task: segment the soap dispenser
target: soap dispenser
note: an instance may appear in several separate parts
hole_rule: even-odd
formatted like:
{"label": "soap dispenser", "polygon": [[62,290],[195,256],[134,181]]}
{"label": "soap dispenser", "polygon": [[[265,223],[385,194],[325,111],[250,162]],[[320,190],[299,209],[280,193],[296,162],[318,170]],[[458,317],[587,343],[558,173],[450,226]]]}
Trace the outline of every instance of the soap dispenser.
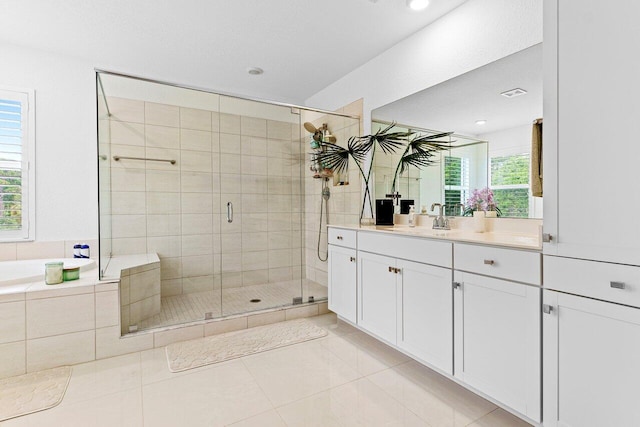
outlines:
{"label": "soap dispenser", "polygon": [[415,210],[414,205],[410,205],[409,209],[408,218],[408,223],[409,227],[415,227]]}

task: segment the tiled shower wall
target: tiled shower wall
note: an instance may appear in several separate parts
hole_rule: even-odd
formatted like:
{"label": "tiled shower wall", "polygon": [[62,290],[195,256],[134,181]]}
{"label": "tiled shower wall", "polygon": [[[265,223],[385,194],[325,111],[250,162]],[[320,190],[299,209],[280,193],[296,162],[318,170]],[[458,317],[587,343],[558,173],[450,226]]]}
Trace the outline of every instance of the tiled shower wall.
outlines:
{"label": "tiled shower wall", "polygon": [[[349,185],[340,185],[331,178],[328,182],[331,196],[323,212],[320,239],[320,254],[324,260],[327,255],[327,218],[329,224],[338,225],[358,226],[362,201],[362,187],[363,183],[358,169],[350,158],[348,177]],[[318,236],[321,204],[322,179],[313,178],[313,172],[309,171],[310,162],[309,155],[305,154],[305,161],[305,270],[307,278],[326,286],[328,281],[327,276],[327,263],[320,260],[317,255]],[[309,121],[319,128],[325,122],[331,134],[337,138],[336,143],[345,147],[350,136],[361,136],[362,120],[332,115],[321,115],[311,112],[303,112],[302,122]],[[361,99],[338,110],[336,112],[362,117],[363,104]],[[309,144],[312,136],[303,128],[303,146],[307,153],[311,152]]]}
{"label": "tiled shower wall", "polygon": [[[101,119],[101,129],[108,127],[110,139],[110,154],[104,162],[109,162],[111,170],[111,227],[113,255],[157,252],[161,260],[162,296],[218,289],[222,283],[225,287],[251,285],[300,278],[302,274],[302,197],[299,123],[284,122],[114,97],[107,97],[112,117]],[[114,161],[113,156],[126,156],[176,160],[175,166],[165,162],[130,160]],[[234,207],[234,222],[226,222],[226,202],[232,202]]]}

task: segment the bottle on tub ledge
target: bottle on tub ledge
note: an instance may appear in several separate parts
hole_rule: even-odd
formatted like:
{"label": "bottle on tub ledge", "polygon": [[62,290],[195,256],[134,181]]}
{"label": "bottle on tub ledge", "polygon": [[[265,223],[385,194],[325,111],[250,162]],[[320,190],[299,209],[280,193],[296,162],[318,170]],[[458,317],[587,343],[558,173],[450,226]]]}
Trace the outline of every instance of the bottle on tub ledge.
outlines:
{"label": "bottle on tub ledge", "polygon": [[73,248],[73,257],[76,258],[90,258],[90,248],[88,244],[84,243],[80,244],[75,244]]}
{"label": "bottle on tub ledge", "polygon": [[90,248],[88,244],[84,243],[83,243],[80,250],[81,258],[86,258],[86,259],[90,258]]}

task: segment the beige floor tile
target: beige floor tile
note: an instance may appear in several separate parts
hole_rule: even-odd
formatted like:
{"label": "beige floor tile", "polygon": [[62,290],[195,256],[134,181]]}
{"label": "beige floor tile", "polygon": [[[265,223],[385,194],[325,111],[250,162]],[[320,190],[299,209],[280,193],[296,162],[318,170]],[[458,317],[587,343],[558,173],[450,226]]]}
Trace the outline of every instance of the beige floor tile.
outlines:
{"label": "beige floor tile", "polygon": [[368,380],[363,378],[276,409],[288,426],[320,427],[341,426],[419,426],[428,427],[428,424]]}
{"label": "beige floor tile", "polygon": [[139,389],[133,389],[128,391],[113,394],[81,402],[67,403],[65,398],[62,403],[54,408],[11,420],[1,423],[2,427],[56,427],[60,426],[69,427],[142,427],[143,423],[141,394]]}
{"label": "beige floor tile", "polygon": [[500,408],[498,408],[469,425],[469,427],[530,427],[531,425],[508,412]]}
{"label": "beige floor tile", "polygon": [[69,404],[94,399],[116,393],[134,389],[140,389],[141,383],[140,353],[133,353],[121,356],[89,362],[73,366],[71,379],[64,398],[65,404]]}
{"label": "beige floor tile", "polygon": [[246,419],[229,425],[229,427],[287,427],[287,426],[282,419],[276,410],[271,410],[266,412]]}
{"label": "beige floor tile", "polygon": [[317,325],[324,328],[328,331],[330,335],[343,336],[355,333],[363,334],[357,329],[349,324],[338,319],[336,315],[332,313],[326,315],[310,318],[310,320],[314,322],[318,322]]}
{"label": "beige floor tile", "polygon": [[402,403],[410,410],[433,426],[465,426],[496,409],[495,405],[440,375],[434,371],[414,361],[412,361],[372,375],[368,377],[372,382]]}
{"label": "beige floor tile", "polygon": [[368,342],[368,336],[362,333],[353,333],[342,337],[338,336],[331,336],[321,342],[321,345],[328,349],[354,369],[362,376],[366,376],[400,364],[410,360],[407,356],[381,343],[377,345]]}
{"label": "beige floor tile", "polygon": [[262,388],[269,399],[276,406],[284,405],[299,399],[357,379],[359,375],[355,370],[327,349],[321,345],[322,338],[314,341],[254,355],[241,359]]}
{"label": "beige floor tile", "polygon": [[214,368],[143,386],[143,399],[145,424],[156,427],[169,426],[223,426],[272,409],[269,401],[249,372],[239,360],[233,363],[219,365]]}

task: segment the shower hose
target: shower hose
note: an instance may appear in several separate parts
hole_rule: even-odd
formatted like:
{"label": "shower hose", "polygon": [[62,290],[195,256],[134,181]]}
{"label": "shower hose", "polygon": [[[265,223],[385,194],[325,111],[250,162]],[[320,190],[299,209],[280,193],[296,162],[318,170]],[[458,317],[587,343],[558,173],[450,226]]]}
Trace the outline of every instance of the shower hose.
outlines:
{"label": "shower hose", "polygon": [[328,224],[328,206],[324,207],[327,205],[330,195],[330,191],[328,185],[328,179],[326,178],[322,180],[323,183],[321,195],[320,210],[320,217],[318,233],[317,246],[317,255],[320,261],[326,262],[328,258],[328,247],[326,256],[323,258],[320,253],[321,237],[322,226],[323,210],[323,206],[326,212],[324,213],[325,217],[325,220]]}

